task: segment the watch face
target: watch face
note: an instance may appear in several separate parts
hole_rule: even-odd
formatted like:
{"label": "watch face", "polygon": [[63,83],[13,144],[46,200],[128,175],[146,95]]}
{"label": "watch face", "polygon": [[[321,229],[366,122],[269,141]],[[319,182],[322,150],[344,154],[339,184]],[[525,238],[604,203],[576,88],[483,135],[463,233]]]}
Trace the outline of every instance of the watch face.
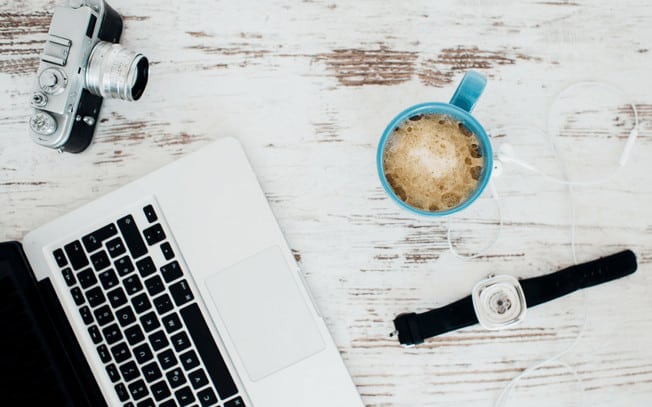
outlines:
{"label": "watch face", "polygon": [[472,293],[472,297],[474,309],[480,324],[485,328],[491,330],[499,330],[516,324],[524,319],[526,310],[526,303],[524,294],[521,286],[517,279],[511,276],[505,275],[501,275],[488,278],[477,283],[474,287]]}

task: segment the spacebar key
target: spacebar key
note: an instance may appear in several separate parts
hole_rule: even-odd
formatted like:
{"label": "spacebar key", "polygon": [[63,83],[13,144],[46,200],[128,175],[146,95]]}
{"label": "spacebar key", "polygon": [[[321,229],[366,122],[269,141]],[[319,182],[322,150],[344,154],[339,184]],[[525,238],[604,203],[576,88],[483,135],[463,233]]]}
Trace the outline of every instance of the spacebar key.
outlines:
{"label": "spacebar key", "polygon": [[225,399],[237,393],[238,391],[230,373],[221,354],[220,353],[197,304],[192,304],[180,310],[181,315],[204,364],[221,399]]}
{"label": "spacebar key", "polygon": [[129,215],[122,218],[117,221],[118,226],[124,238],[132,256],[137,259],[148,252],[134,219],[131,215]]}

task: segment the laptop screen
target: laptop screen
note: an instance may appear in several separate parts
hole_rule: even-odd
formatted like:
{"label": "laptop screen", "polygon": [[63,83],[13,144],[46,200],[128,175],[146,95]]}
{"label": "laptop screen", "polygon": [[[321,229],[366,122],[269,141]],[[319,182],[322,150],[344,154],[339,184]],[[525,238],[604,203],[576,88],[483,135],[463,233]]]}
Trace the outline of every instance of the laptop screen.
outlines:
{"label": "laptop screen", "polygon": [[[13,243],[0,243],[0,367],[4,371],[0,385],[0,405],[35,405],[70,406],[96,404],[95,393],[96,387],[89,385],[82,375],[93,376],[87,372],[79,373],[84,366],[72,356],[76,351],[71,347],[70,339],[60,339],[66,336],[65,327],[60,320],[58,302],[54,303],[49,296],[47,288],[52,288],[48,280],[37,283],[22,253],[20,245]],[[105,404],[101,399],[98,404]]]}
{"label": "laptop screen", "polygon": [[4,405],[19,405],[23,404],[36,405],[65,405],[66,398],[52,361],[46,344],[37,324],[38,319],[33,308],[30,304],[30,299],[34,294],[29,287],[25,287],[19,276],[23,271],[15,269],[11,263],[0,260],[0,324],[3,328],[3,333],[0,337],[0,358],[3,370],[9,374],[3,375],[3,387],[7,387],[0,394]]}

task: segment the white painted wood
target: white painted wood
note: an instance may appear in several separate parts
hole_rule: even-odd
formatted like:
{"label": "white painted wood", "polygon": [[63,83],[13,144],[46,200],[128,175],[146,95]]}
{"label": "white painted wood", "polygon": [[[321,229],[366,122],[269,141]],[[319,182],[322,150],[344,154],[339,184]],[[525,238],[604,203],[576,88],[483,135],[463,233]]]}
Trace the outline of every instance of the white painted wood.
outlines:
{"label": "white painted wood", "polygon": [[[26,133],[27,99],[55,1],[37,0],[22,1],[0,0],[0,207],[0,240],[19,239],[29,230],[206,144],[210,140],[229,134],[242,141],[277,216],[367,406],[490,406],[509,380],[530,365],[566,348],[573,340],[588,308],[587,330],[574,351],[562,359],[576,369],[582,381],[584,406],[646,406],[652,401],[652,295],[652,237],[652,186],[648,156],[652,155],[652,83],[648,77],[652,59],[652,5],[645,1],[441,1],[437,2],[229,1],[164,2],[151,0],[115,0],[110,4],[126,17],[123,44],[146,54],[152,60],[151,81],[141,102],[106,101],[95,143],[82,155],[60,155],[33,144]],[[521,277],[546,273],[570,264],[568,196],[564,188],[506,164],[504,176],[496,181],[505,214],[505,227],[497,244],[481,258],[463,262],[448,252],[445,222],[413,218],[386,199],[375,173],[375,146],[384,127],[398,111],[416,102],[448,99],[465,70],[473,68],[489,76],[489,86],[474,114],[489,129],[524,123],[546,127],[549,107],[558,92],[575,81],[590,79],[614,83],[638,106],[641,120],[650,123],[641,132],[628,165],[612,181],[598,187],[576,188],[578,261],[630,247],[639,255],[640,270],[629,278],[529,310],[527,322],[507,332],[489,333],[475,326],[428,341],[425,345],[405,351],[386,336],[396,313],[439,306],[466,294],[475,281],[490,272],[505,272]],[[559,365],[545,366],[517,387],[508,405],[577,405],[581,394],[571,374]],[[600,158],[622,148],[627,131],[622,130],[611,145],[603,134],[571,130],[568,139]],[[508,140],[528,159],[555,169],[539,137],[506,135],[495,144]],[[491,200],[486,199],[465,216],[476,233],[478,217],[492,218]],[[623,130],[632,122],[631,112],[622,107]],[[483,229],[477,240],[494,232]]]}

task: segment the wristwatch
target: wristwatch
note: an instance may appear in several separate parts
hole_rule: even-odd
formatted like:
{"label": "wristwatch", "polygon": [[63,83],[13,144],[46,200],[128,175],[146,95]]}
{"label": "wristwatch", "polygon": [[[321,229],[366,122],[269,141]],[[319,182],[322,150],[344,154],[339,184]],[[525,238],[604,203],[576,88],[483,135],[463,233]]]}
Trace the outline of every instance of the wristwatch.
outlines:
{"label": "wristwatch", "polygon": [[470,295],[448,305],[422,313],[407,313],[397,316],[394,320],[395,331],[389,336],[397,335],[401,345],[410,346],[421,344],[428,338],[478,323],[488,330],[499,330],[515,325],[524,319],[527,307],[532,307],[584,288],[608,282],[634,273],[637,268],[636,256],[630,249],[612,255],[566,268],[551,274],[520,280],[508,275],[491,275],[474,286]]}

